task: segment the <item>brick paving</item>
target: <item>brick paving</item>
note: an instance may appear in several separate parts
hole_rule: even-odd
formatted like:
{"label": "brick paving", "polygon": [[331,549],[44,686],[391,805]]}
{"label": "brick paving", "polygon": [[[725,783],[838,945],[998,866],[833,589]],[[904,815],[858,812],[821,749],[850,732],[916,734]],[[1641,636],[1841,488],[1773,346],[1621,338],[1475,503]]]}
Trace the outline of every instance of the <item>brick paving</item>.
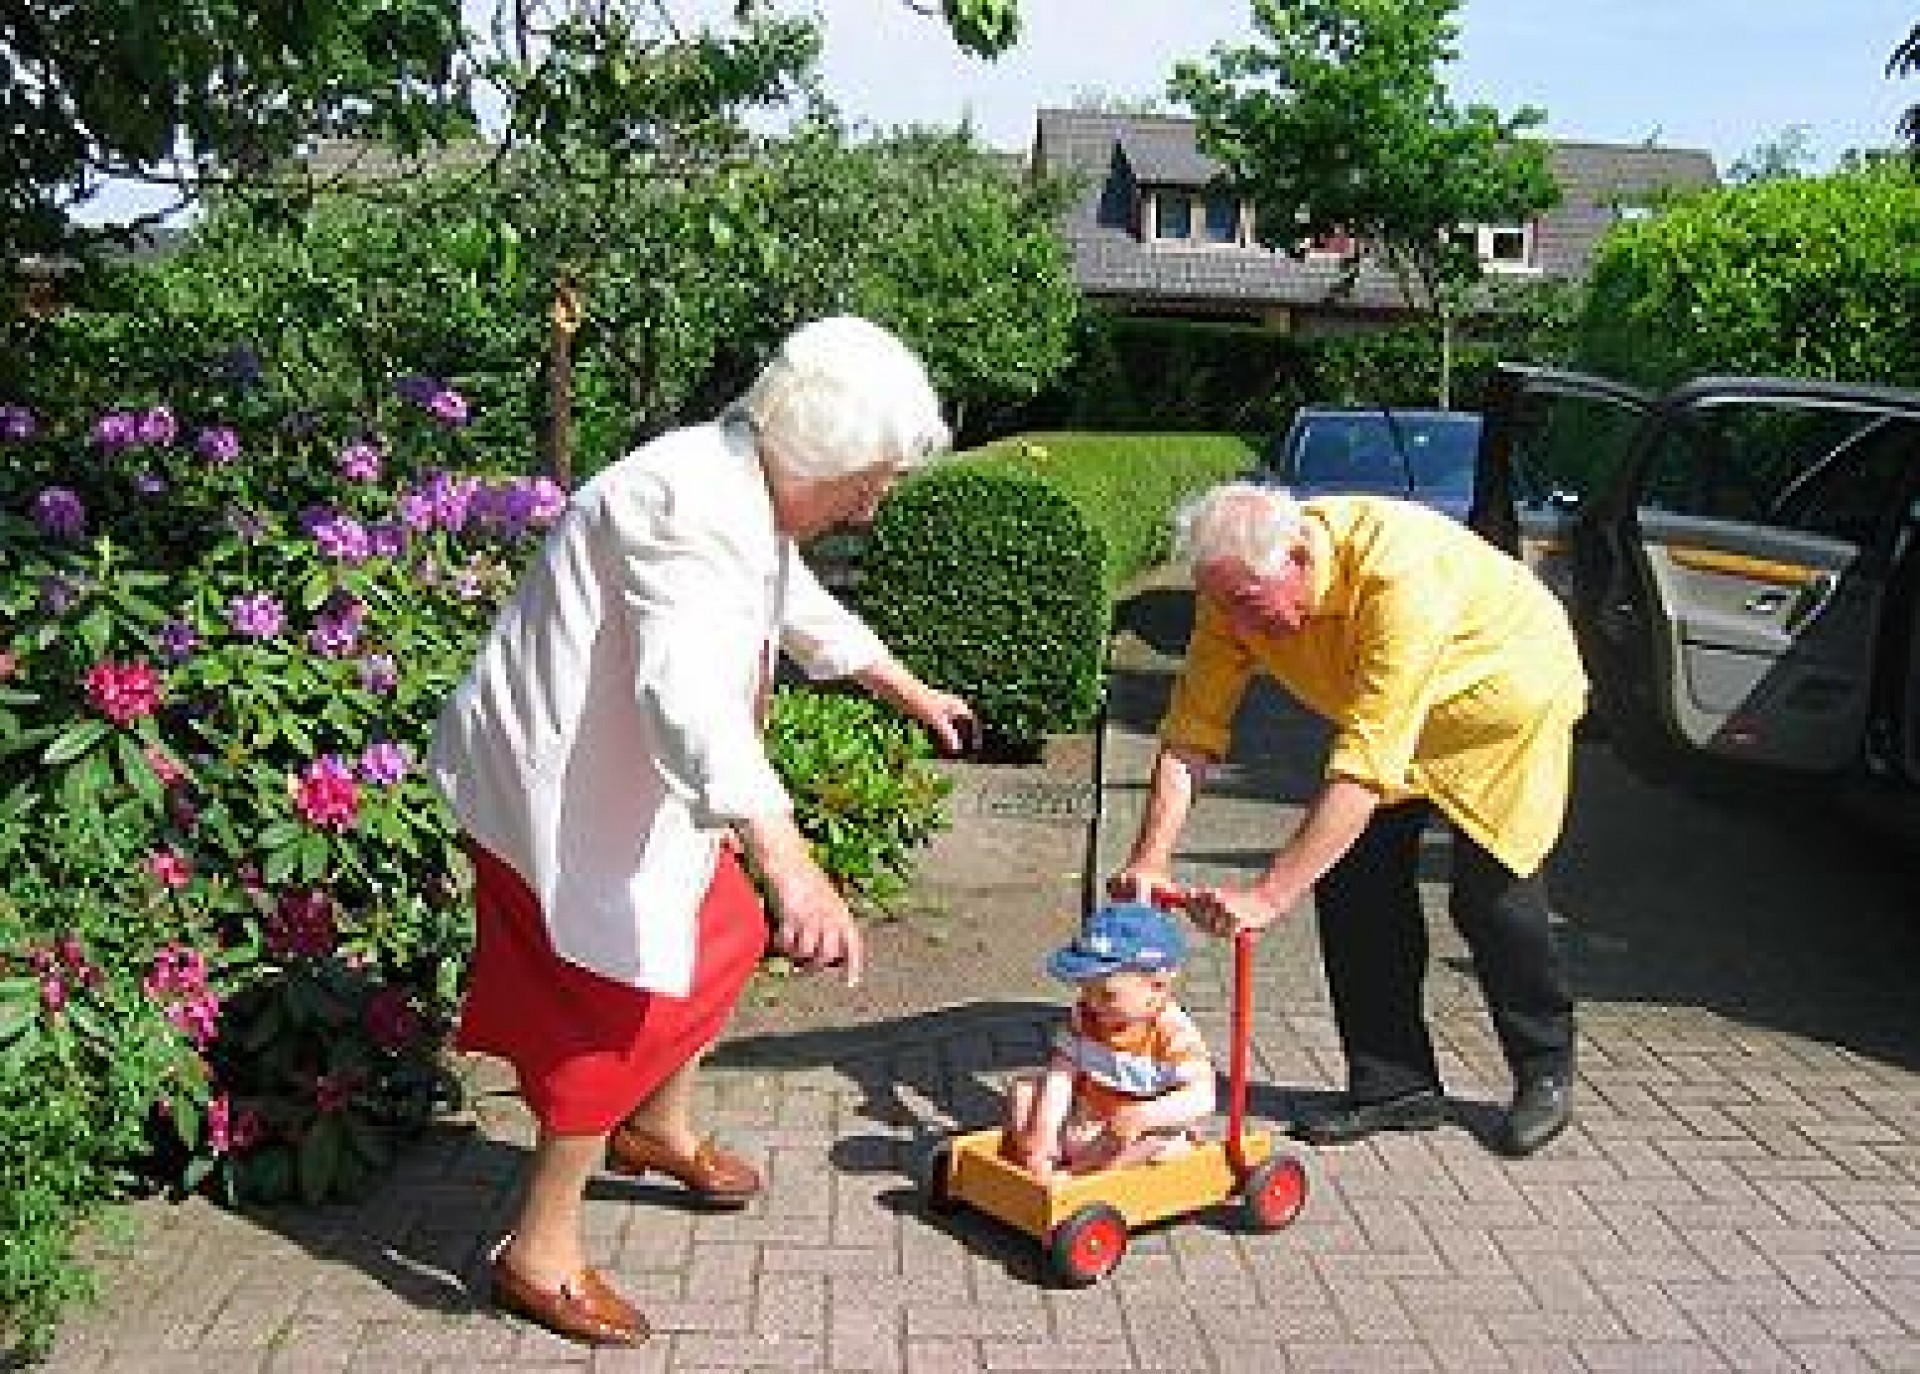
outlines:
{"label": "brick paving", "polygon": [[[357,1206],[234,1216],[202,1202],[139,1207],[140,1242],[108,1267],[103,1303],[74,1312],[48,1368],[64,1371],[877,1371],[1751,1371],[1920,1371],[1920,1000],[1910,989],[1920,938],[1912,888],[1821,851],[1848,895],[1783,923],[1722,918],[1716,949],[1694,951],[1678,916],[1639,928],[1607,920],[1620,905],[1649,909],[1703,854],[1747,842],[1753,852],[1718,858],[1770,890],[1793,882],[1777,826],[1710,815],[1637,789],[1589,742],[1580,775],[1624,820],[1577,799],[1569,844],[1604,860],[1617,824],[1650,826],[1631,845],[1656,866],[1577,868],[1564,886],[1581,911],[1565,933],[1584,998],[1576,1125],[1538,1158],[1510,1163],[1480,1145],[1509,1089],[1471,978],[1436,902],[1432,1012],[1457,1125],[1304,1155],[1313,1192],[1294,1226],[1262,1236],[1207,1215],[1135,1236],[1119,1270],[1091,1290],[1049,1287],[1033,1243],[972,1215],[934,1220],[919,1209],[915,1161],[946,1130],[989,1120],[1003,1074],[1037,1061],[1052,1006],[1025,987],[989,999],[886,1011],[862,1024],[737,1033],[719,1050],[703,1087],[705,1116],[768,1169],[771,1190],[740,1215],[689,1210],[671,1189],[602,1176],[587,1202],[591,1252],[651,1316],[656,1338],[636,1351],[589,1352],[489,1312],[481,1302],[485,1250],[505,1224],[530,1122],[497,1070],[479,1064],[469,1115],[438,1124],[408,1150],[379,1194]],[[1258,954],[1253,1113],[1275,1122],[1342,1075],[1307,918],[1271,931]],[[1270,846],[1312,773],[1270,766],[1299,743],[1280,707],[1256,701],[1276,723],[1248,734],[1242,762],[1203,808],[1184,855],[1194,878],[1241,871]],[[1098,754],[1103,806],[1095,824],[1060,815],[1099,873],[1131,825],[1168,662],[1151,626],[1117,646],[1112,711]],[[1212,945],[1195,961],[1187,999],[1224,1049],[1226,963]],[[1036,824],[961,804],[961,826]],[[1839,921],[1855,921],[1871,940],[1815,939]],[[1694,849],[1660,850],[1677,827],[1700,833]]]}

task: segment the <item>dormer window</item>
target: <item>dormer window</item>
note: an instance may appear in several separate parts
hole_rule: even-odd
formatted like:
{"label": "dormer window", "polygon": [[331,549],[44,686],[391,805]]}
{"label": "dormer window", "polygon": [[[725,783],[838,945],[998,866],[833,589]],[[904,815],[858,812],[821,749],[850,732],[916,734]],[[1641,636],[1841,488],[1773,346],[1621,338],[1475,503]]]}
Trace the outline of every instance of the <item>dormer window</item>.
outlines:
{"label": "dormer window", "polygon": [[1166,188],[1155,188],[1145,192],[1142,199],[1142,236],[1149,241],[1226,247],[1243,246],[1249,241],[1246,209],[1242,199],[1227,193],[1203,193]]}
{"label": "dormer window", "polygon": [[1222,244],[1234,244],[1240,242],[1240,204],[1236,198],[1226,194],[1216,193],[1205,197],[1205,236],[1208,242]]}
{"label": "dormer window", "polygon": [[1537,270],[1534,224],[1527,223],[1518,225],[1480,225],[1459,230],[1456,238],[1461,246],[1473,252],[1481,267],[1493,271],[1522,272]]}
{"label": "dormer window", "polygon": [[1154,193],[1154,238],[1161,240],[1187,241],[1193,237],[1193,198],[1185,193],[1162,190]]}

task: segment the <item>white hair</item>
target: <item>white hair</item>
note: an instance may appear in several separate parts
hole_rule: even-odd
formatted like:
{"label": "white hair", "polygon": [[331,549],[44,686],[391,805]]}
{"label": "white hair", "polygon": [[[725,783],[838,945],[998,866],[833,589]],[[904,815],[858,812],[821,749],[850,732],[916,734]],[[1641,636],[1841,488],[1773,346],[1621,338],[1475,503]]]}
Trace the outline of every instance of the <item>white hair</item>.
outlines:
{"label": "white hair", "polygon": [[792,332],[760,373],[736,408],[752,425],[764,455],[790,476],[804,480],[828,480],[881,467],[912,468],[950,445],[952,435],[940,415],[938,400],[921,360],[896,335],[864,318],[842,316],[817,320]]}
{"label": "white hair", "polygon": [[1184,502],[1173,516],[1175,561],[1190,570],[1218,559],[1238,560],[1255,576],[1266,577],[1281,571],[1303,528],[1300,507],[1287,488],[1237,481],[1217,485]]}

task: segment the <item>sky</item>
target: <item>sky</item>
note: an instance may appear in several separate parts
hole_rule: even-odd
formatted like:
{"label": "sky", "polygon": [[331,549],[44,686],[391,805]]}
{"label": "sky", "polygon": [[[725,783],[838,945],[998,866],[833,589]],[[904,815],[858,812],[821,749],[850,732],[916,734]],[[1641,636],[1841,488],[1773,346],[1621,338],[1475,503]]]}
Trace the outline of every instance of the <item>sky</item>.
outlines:
{"label": "sky", "polygon": [[[1889,144],[1901,111],[1920,100],[1920,77],[1887,78],[1886,59],[1920,16],[1920,0],[1463,0],[1459,60],[1448,78],[1457,100],[1487,102],[1506,114],[1527,103],[1547,112],[1542,132],[1552,137],[1708,149],[1724,175],[1738,158],[1800,125],[1816,171],[1826,171],[1846,149]],[[1253,39],[1248,0],[1023,0],[1023,37],[996,62],[973,58],[958,49],[938,21],[915,13],[908,0],[793,0],[787,9],[813,8],[825,22],[824,84],[847,118],[878,128],[910,123],[951,124],[969,118],[988,145],[1009,150],[1030,148],[1036,108],[1072,105],[1079,94],[1163,98],[1167,78],[1178,60],[1204,58],[1216,43],[1242,44]],[[729,12],[732,0],[663,0],[682,19]],[[140,201],[110,192],[87,219],[119,219]],[[466,0],[471,25],[483,28],[496,0]]]}
{"label": "sky", "polygon": [[[1547,111],[1546,134],[1561,138],[1662,144],[1709,149],[1723,172],[1741,155],[1801,124],[1820,171],[1851,147],[1886,145],[1901,111],[1920,100],[1920,77],[1890,80],[1884,73],[1887,57],[1920,16],[1916,0],[1466,0],[1459,11],[1461,59],[1448,78],[1457,99],[1487,102],[1506,112],[1527,103]],[[826,25],[824,80],[845,113],[880,126],[913,122],[950,123],[966,114],[994,147],[1021,148],[1030,144],[1035,107],[1070,105],[1077,92],[1097,91],[1116,96],[1160,96],[1176,60],[1204,57],[1214,43],[1252,39],[1248,0],[1023,0],[1024,36],[1016,48],[994,63],[968,58],[901,0],[813,0]]]}

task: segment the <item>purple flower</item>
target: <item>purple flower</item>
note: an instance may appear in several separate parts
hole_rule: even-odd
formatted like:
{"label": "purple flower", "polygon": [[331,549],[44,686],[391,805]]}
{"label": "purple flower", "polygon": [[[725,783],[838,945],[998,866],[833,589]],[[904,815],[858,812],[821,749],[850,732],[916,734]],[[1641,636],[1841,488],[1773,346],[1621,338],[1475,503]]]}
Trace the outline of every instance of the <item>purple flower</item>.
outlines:
{"label": "purple flower", "polygon": [[543,527],[553,524],[564,511],[569,500],[565,488],[551,477],[539,476],[531,480],[528,485],[530,503],[529,521],[536,526]]}
{"label": "purple flower", "polygon": [[434,393],[425,403],[426,410],[437,420],[451,428],[465,424],[469,418],[469,407],[465,398],[458,392],[448,387]]}
{"label": "purple flower", "polygon": [[162,657],[171,663],[179,663],[190,657],[198,645],[199,639],[191,625],[181,619],[170,619],[162,624],[158,632],[159,650]]}
{"label": "purple flower", "polygon": [[433,502],[426,493],[409,488],[401,491],[396,498],[396,509],[402,523],[410,530],[423,533],[432,529],[435,524]]}
{"label": "purple flower", "polygon": [[325,555],[353,564],[361,563],[371,555],[372,546],[365,527],[356,519],[328,508],[316,508],[303,513],[302,523]]}
{"label": "purple flower", "polygon": [[411,760],[405,747],[388,740],[380,740],[368,746],[358,763],[362,781],[381,786],[394,786],[405,776],[411,767]]}
{"label": "purple flower", "polygon": [[225,466],[234,462],[239,456],[241,448],[240,439],[236,431],[229,426],[211,426],[201,430],[196,441],[196,450],[210,465]]}
{"label": "purple flower", "polygon": [[432,397],[443,389],[439,380],[420,374],[410,374],[399,379],[395,385],[396,394],[412,404],[425,407]]}
{"label": "purple flower", "polygon": [[406,527],[400,522],[388,520],[375,522],[367,526],[367,534],[372,555],[376,557],[397,558],[403,556],[407,548],[408,534]]}
{"label": "purple flower", "polygon": [[137,436],[140,442],[157,446],[171,445],[177,436],[177,423],[171,410],[164,406],[154,406],[140,415],[137,422]]}
{"label": "purple flower", "polygon": [[47,536],[67,540],[77,540],[85,535],[86,513],[78,494],[68,487],[50,486],[41,490],[32,503],[31,513],[34,521]]}
{"label": "purple flower", "polygon": [[40,584],[38,603],[41,614],[50,617],[59,617],[80,598],[81,588],[72,580],[57,573],[43,578]]}
{"label": "purple flower", "polygon": [[352,654],[356,648],[366,611],[366,605],[355,596],[336,593],[322,609],[308,635],[308,643],[313,652],[324,657],[343,658]]}
{"label": "purple flower", "polygon": [[236,633],[248,638],[268,639],[278,636],[284,625],[284,611],[282,605],[271,593],[259,592],[235,598],[229,609],[229,622]]}
{"label": "purple flower", "polygon": [[0,440],[23,441],[32,438],[37,428],[36,416],[29,408],[8,404],[0,406]]}
{"label": "purple flower", "polygon": [[432,508],[434,522],[450,533],[459,533],[468,521],[474,494],[480,484],[476,479],[456,477],[439,469],[426,473],[425,494]]}
{"label": "purple flower", "polygon": [[140,442],[140,417],[130,412],[114,411],[101,416],[95,423],[92,433],[95,442],[110,454],[120,452]]}
{"label": "purple flower", "polygon": [[361,685],[364,690],[374,695],[383,695],[390,692],[398,685],[398,675],[395,660],[388,654],[372,654],[362,659],[359,664]]}
{"label": "purple flower", "polygon": [[140,494],[151,497],[164,494],[168,489],[168,484],[161,474],[150,470],[137,475],[134,480],[134,486]]}
{"label": "purple flower", "polygon": [[382,464],[382,454],[377,446],[365,440],[360,440],[348,445],[338,455],[338,471],[343,480],[356,483],[373,483],[380,479]]}

